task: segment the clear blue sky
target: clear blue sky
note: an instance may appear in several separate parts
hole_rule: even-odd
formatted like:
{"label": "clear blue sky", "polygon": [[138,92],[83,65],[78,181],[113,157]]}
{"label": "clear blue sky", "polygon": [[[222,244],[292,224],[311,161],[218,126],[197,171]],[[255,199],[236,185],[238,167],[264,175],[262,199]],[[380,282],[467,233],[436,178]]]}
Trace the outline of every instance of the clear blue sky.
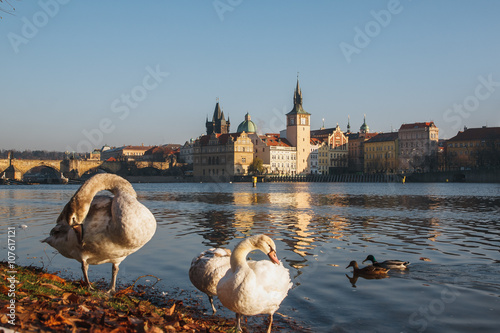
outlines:
{"label": "clear blue sky", "polygon": [[[262,132],[275,132],[284,128],[284,114],[291,110],[298,71],[303,95],[303,108],[311,114],[312,128],[320,128],[324,119],[326,127],[333,127],[338,123],[345,131],[349,114],[352,129],[356,131],[362,123],[364,113],[372,132],[386,132],[398,129],[402,123],[434,121],[440,129],[440,138],[451,138],[463,127],[500,126],[500,2],[495,0],[469,1],[392,0],[388,1],[251,1],[247,0],[185,1],[78,1],[58,0],[22,1],[9,0],[15,8],[14,15],[0,12],[0,108],[1,112],[0,149],[84,150],[105,145],[159,145],[169,143],[183,143],[204,133],[206,116],[211,117],[217,97],[235,130],[247,111]],[[0,8],[9,10],[9,6],[3,1]]]}

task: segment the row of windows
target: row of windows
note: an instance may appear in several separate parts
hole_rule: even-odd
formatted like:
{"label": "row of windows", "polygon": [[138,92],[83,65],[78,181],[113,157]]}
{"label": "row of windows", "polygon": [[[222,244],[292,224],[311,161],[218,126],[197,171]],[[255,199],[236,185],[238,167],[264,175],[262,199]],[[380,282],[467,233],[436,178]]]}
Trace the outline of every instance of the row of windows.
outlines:
{"label": "row of windows", "polygon": [[484,147],[485,145],[490,146],[489,144],[485,144],[485,142],[476,142],[475,144],[472,142],[468,142],[470,143],[464,142],[466,143],[460,142],[462,143],[452,143],[448,144],[448,147],[456,147],[454,148],[463,147],[480,147],[478,146]]}
{"label": "row of windows", "polygon": [[403,133],[398,133],[399,140],[400,139],[406,140],[413,139],[422,139],[429,138],[429,135],[431,139],[437,139],[438,137],[438,133],[434,132],[430,132],[430,136],[427,132],[423,132]]}
{"label": "row of windows", "polygon": [[214,175],[212,176],[225,175],[225,170],[223,169],[209,169],[207,170],[203,169],[203,176],[210,175],[208,176]]}
{"label": "row of windows", "polygon": [[381,147],[382,146],[375,146],[377,147],[367,145],[366,147],[365,145],[365,151],[380,151],[385,150],[383,151],[390,150],[394,150],[394,146],[390,145]]}
{"label": "row of windows", "polygon": [[271,157],[271,159],[275,159],[296,160],[296,155],[294,154],[292,155],[288,154],[280,155],[272,154]]}
{"label": "row of windows", "polygon": [[367,159],[372,159],[377,158],[381,159],[382,158],[393,158],[394,156],[394,155],[390,153],[385,153],[387,154],[368,154],[366,155]]}
{"label": "row of windows", "polygon": [[273,168],[289,168],[296,169],[296,165],[295,164],[285,163],[272,163],[271,166]]}

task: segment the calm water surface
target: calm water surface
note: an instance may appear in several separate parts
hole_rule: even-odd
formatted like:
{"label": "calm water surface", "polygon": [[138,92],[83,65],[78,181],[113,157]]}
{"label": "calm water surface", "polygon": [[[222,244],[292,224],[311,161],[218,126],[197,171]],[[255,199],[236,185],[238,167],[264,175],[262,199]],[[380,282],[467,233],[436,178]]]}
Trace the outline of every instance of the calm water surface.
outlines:
{"label": "calm water surface", "polygon": [[[184,296],[197,299],[209,310],[207,298],[190,284],[187,273],[192,258],[206,248],[217,246],[233,248],[241,238],[258,233],[266,233],[276,241],[279,257],[290,271],[294,286],[282,304],[275,320],[286,327],[288,320],[293,320],[311,332],[497,332],[500,321],[500,184],[407,184],[323,183],[271,183],[252,188],[250,184],[134,184],[140,199],[156,216],[158,228],[154,238],[142,249],[121,263],[118,284],[129,284],[141,275],[151,274],[163,279],[155,288],[170,293],[165,297]],[[5,235],[8,226],[17,226],[17,260],[19,264],[33,264],[77,278],[81,278],[80,263],[63,257],[39,241],[47,236],[62,208],[78,187],[70,185],[41,185],[37,186],[0,186],[0,232]],[[386,279],[354,279],[350,269],[344,269],[351,260],[362,261],[370,253],[380,260],[399,259],[411,261],[411,269],[403,273],[391,271]],[[111,264],[90,267],[90,280],[110,277]],[[7,259],[6,236],[2,236],[0,259]],[[232,318],[234,314],[224,309],[217,300],[221,316]],[[265,259],[263,254],[251,253],[253,259]],[[420,261],[420,257],[428,257],[431,261]],[[255,323],[261,323],[263,318],[256,318]]]}

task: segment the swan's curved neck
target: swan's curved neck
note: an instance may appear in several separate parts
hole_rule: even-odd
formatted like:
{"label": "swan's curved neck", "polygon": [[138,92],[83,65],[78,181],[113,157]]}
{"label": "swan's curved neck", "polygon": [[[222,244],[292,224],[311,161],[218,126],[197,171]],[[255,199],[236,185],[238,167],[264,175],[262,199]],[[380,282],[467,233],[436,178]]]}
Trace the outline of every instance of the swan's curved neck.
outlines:
{"label": "swan's curved neck", "polygon": [[119,176],[108,174],[103,174],[101,175],[96,175],[84,183],[77,191],[64,208],[57,221],[65,219],[69,225],[81,224],[87,215],[90,208],[90,205],[95,195],[99,192],[107,189],[115,195],[122,193],[127,193],[136,198],[136,193],[131,184],[127,181]]}
{"label": "swan's curved neck", "polygon": [[246,259],[246,256],[252,251],[256,249],[248,240],[244,240],[236,246],[233,252],[232,252],[230,260],[231,268],[234,271],[238,268],[249,266]]}

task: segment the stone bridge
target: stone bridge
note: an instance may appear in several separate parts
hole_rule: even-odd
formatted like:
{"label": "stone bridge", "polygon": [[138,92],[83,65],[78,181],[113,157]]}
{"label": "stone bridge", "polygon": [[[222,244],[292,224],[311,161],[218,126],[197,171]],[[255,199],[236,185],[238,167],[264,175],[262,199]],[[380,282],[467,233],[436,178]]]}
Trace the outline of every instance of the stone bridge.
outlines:
{"label": "stone bridge", "polygon": [[144,168],[153,168],[161,170],[165,170],[169,168],[170,164],[169,162],[138,161],[134,162],[104,161],[94,160],[32,160],[9,159],[0,159],[0,174],[10,171],[13,176],[7,176],[5,177],[18,180],[22,180],[24,174],[36,167],[43,166],[51,168],[68,178],[73,179],[77,179],[79,178],[88,171],[97,171],[99,168],[111,173],[117,173],[123,168],[132,165],[139,169]]}

